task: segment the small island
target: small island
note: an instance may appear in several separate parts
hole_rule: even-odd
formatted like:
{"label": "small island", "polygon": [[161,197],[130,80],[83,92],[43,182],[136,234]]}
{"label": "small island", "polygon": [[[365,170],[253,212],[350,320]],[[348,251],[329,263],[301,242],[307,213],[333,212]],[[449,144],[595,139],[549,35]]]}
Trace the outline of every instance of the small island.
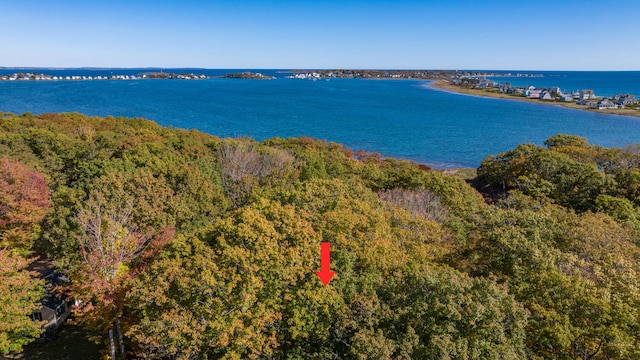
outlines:
{"label": "small island", "polygon": [[175,74],[177,73],[169,73],[161,71],[159,72],[149,72],[141,73],[140,76],[141,78],[158,79],[171,79],[190,80],[207,79],[207,76],[203,74],[185,73]]}
{"label": "small island", "polygon": [[230,73],[223,76],[221,77],[223,78],[238,79],[275,79],[275,77],[273,76],[265,75],[261,73],[257,72],[258,73],[250,72],[239,72],[235,73]]}

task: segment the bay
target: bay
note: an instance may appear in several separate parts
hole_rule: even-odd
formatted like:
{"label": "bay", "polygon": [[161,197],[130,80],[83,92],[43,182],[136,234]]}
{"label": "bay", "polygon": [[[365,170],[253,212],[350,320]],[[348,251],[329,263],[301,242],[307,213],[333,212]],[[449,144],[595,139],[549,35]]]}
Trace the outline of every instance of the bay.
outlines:
{"label": "bay", "polygon": [[521,143],[530,142],[539,144],[556,133],[574,134],[586,137],[592,143],[605,146],[624,146],[640,142],[640,118],[602,114],[570,109],[552,105],[541,105],[511,100],[485,98],[449,93],[430,88],[428,81],[398,80],[335,79],[314,81],[282,78],[282,73],[270,71],[279,78],[272,80],[231,79],[188,80],[68,81],[0,81],[0,110],[16,113],[79,112],[87,115],[141,117],[154,120],[162,125],[203,131],[218,136],[249,136],[259,140],[275,137],[308,136],[341,143],[356,149],[379,152],[386,156],[403,158],[441,168],[465,166],[476,167],[485,156],[510,149]]}

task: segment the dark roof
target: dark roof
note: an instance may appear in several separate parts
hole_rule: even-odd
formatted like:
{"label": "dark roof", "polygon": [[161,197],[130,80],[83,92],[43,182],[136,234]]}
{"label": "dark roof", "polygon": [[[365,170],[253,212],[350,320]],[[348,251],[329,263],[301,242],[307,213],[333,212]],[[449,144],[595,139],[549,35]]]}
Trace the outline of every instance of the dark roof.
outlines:
{"label": "dark roof", "polygon": [[54,286],[58,286],[66,284],[70,282],[69,278],[65,275],[59,272],[54,270],[53,272],[43,277],[46,282]]}
{"label": "dark roof", "polygon": [[43,306],[51,309],[54,310],[62,304],[64,303],[64,300],[58,298],[51,295],[46,295],[48,296],[43,297],[40,301]]}

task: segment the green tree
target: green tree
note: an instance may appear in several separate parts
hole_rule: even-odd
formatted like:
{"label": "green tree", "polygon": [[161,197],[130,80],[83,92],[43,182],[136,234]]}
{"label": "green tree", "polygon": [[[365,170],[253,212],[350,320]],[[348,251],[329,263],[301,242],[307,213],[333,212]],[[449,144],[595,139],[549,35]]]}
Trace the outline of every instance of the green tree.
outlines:
{"label": "green tree", "polygon": [[530,144],[519,145],[516,149],[503,153],[495,157],[489,157],[484,160],[478,170],[479,179],[495,190],[500,189],[507,190],[516,189],[526,194],[534,196],[546,196],[565,206],[581,212],[593,209],[596,197],[601,194],[610,193],[615,187],[614,177],[599,169],[598,164],[593,160],[574,159],[568,154],[560,151],[568,147],[558,148],[563,145],[578,143],[580,147],[571,144],[574,148],[586,149],[586,145],[578,138],[567,136],[561,139],[557,136],[549,140],[550,148],[546,149]]}
{"label": "green tree", "polygon": [[[170,244],[168,252],[136,281],[127,297],[130,308],[140,321],[129,329],[129,334],[144,352],[156,349],[148,356],[161,357],[169,355],[180,358],[189,358],[201,353],[224,358],[251,358],[277,354],[287,335],[286,329],[309,316],[326,324],[312,323],[298,325],[307,332],[315,326],[320,331],[331,325],[329,306],[336,301],[322,295],[325,290],[319,286],[314,271],[320,238],[307,222],[298,215],[295,208],[261,200],[255,205],[237,210],[229,218],[221,220],[200,235],[210,246],[195,237],[180,237]],[[310,302],[310,312],[287,314],[285,304],[299,304],[296,299]],[[296,337],[296,341],[308,341],[317,331]],[[175,329],[167,332],[156,329]],[[178,324],[191,324],[185,327]]]}
{"label": "green tree", "polygon": [[588,213],[577,215],[559,206],[518,194],[514,194],[499,204],[501,208],[492,209],[479,227],[473,251],[460,254],[467,259],[473,259],[470,267],[472,274],[484,276],[493,275],[498,281],[508,283],[510,292],[531,314],[526,330],[527,346],[532,354],[544,358],[585,358],[604,359],[611,358],[632,359],[637,356],[633,345],[637,340],[634,333],[637,323],[636,303],[640,294],[625,280],[635,277],[637,267],[633,265],[639,250],[633,242],[631,234],[607,215]]}
{"label": "green tree", "polygon": [[0,300],[3,305],[0,311],[0,354],[5,355],[11,353],[20,353],[23,346],[38,338],[44,330],[41,323],[36,322],[31,319],[32,311],[40,307],[38,302],[44,295],[44,285],[42,280],[34,279],[34,274],[26,270],[30,261],[6,249],[0,249],[0,296]]}
{"label": "green tree", "polygon": [[563,134],[557,134],[545,140],[544,144],[549,148],[574,147],[579,147],[584,148],[591,147],[588,143],[587,139],[579,136]]}

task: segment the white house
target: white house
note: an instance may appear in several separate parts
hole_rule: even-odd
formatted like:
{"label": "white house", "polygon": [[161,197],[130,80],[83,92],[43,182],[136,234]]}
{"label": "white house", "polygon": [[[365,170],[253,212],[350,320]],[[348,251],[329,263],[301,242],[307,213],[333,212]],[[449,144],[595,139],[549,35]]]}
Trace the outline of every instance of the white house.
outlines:
{"label": "white house", "polygon": [[50,294],[41,299],[42,307],[32,312],[32,319],[35,321],[47,321],[43,326],[46,330],[54,330],[64,323],[64,322],[69,316],[71,312],[71,306],[64,300],[56,297]]}
{"label": "white house", "polygon": [[618,107],[619,106],[609,99],[604,98],[606,99],[600,100],[597,104],[597,109],[617,109]]}
{"label": "white house", "polygon": [[593,99],[597,96],[594,93],[594,91],[590,89],[582,89],[584,90],[580,90],[579,100],[586,100]]}

